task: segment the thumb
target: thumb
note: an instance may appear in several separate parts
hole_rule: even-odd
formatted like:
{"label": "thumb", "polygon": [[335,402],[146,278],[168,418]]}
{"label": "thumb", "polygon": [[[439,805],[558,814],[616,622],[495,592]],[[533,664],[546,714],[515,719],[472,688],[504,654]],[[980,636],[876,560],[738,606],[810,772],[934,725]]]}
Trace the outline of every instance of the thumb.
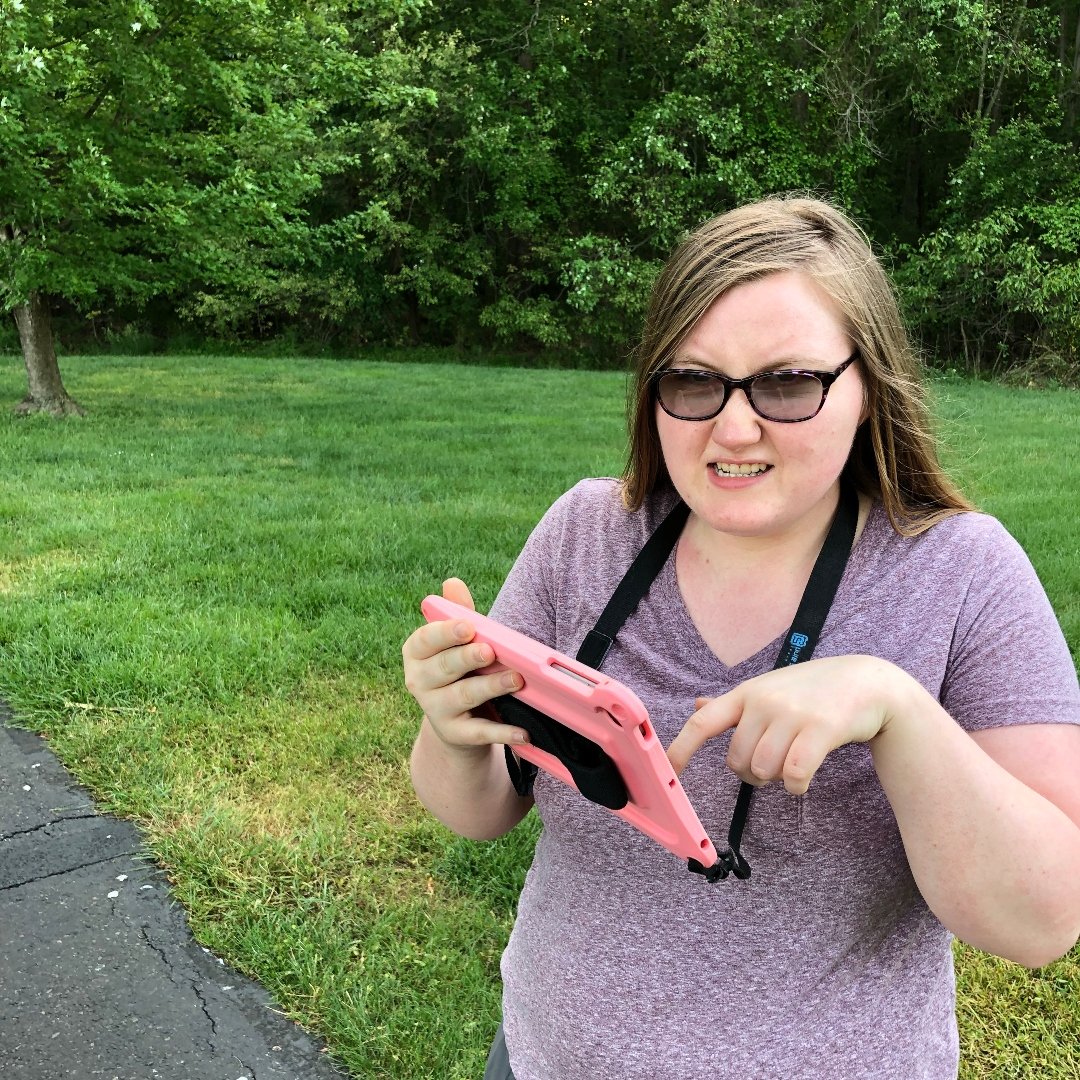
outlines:
{"label": "thumb", "polygon": [[460,578],[450,578],[443,582],[442,589],[442,594],[444,598],[457,603],[471,610],[475,610],[475,605],[468,587]]}

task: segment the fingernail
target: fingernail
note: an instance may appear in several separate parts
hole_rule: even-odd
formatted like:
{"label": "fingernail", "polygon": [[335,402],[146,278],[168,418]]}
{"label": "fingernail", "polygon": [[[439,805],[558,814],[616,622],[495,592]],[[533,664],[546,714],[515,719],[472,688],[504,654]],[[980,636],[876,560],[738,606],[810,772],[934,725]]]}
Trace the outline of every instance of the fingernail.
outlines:
{"label": "fingernail", "polygon": [[528,734],[525,732],[518,732],[514,734],[513,739],[514,744],[523,745],[529,742]]}
{"label": "fingernail", "polygon": [[470,635],[470,628],[468,624],[464,622],[459,622],[454,627],[454,633],[457,638],[461,640],[467,639]]}
{"label": "fingernail", "polygon": [[516,673],[510,672],[505,672],[502,677],[501,682],[505,688],[513,690],[520,689],[522,685],[520,678]]}

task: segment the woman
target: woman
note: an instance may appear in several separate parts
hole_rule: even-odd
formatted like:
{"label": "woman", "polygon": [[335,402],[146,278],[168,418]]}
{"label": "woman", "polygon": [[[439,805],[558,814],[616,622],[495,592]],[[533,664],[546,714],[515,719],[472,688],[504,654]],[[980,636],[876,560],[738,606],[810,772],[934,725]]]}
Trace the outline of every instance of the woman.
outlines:
{"label": "woman", "polygon": [[[619,633],[602,666],[641,697],[700,818],[714,836],[727,826],[742,781],[755,787],[741,842],[752,876],[708,885],[651,841],[541,772],[530,795],[519,795],[507,777],[502,746],[525,742],[524,731],[486,718],[485,703],[521,684],[515,674],[473,675],[492,658],[463,624],[441,621],[418,629],[403,646],[406,683],[426,714],[413,753],[413,782],[423,803],[455,832],[480,840],[512,829],[535,803],[544,825],[503,962],[504,1019],[486,1075],[531,1080],[730,1077],[951,1079],[959,1067],[950,938],[1034,967],[1066,954],[1080,933],[1080,690],[1063,636],[1027,558],[998,522],[974,512],[941,472],[930,437],[915,364],[888,281],[861,233],[839,211],[815,199],[775,198],[722,215],[698,228],[671,257],[656,284],[637,360],[628,466],[622,480],[585,480],[557,501],[528,540],[491,611],[493,617],[573,656],[642,545],[680,499],[690,510],[674,550]],[[812,660],[773,669],[845,490],[857,492],[854,542]],[[471,605],[467,587],[455,578],[445,595]]]}

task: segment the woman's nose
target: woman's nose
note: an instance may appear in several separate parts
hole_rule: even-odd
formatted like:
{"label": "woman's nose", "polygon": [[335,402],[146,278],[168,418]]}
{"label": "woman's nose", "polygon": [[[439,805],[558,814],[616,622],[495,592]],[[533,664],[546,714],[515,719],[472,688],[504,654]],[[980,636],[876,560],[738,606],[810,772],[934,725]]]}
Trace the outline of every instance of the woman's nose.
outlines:
{"label": "woman's nose", "polygon": [[751,445],[761,438],[763,421],[751,407],[748,396],[742,388],[732,390],[722,410],[712,421],[713,426],[711,436],[713,442],[725,447]]}

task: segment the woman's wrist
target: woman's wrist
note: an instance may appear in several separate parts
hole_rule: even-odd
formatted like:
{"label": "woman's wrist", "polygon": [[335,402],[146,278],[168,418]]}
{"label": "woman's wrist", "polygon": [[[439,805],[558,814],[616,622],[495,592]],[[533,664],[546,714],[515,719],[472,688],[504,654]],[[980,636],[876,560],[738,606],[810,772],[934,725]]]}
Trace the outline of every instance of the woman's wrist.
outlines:
{"label": "woman's wrist", "polygon": [[441,735],[435,726],[426,715],[422,722],[418,742],[427,743],[453,767],[460,765],[466,768],[475,768],[484,765],[492,754],[492,744],[466,744],[450,742]]}
{"label": "woman's wrist", "polygon": [[921,684],[907,672],[895,664],[878,658],[867,658],[873,661],[868,673],[875,699],[881,712],[881,722],[878,732],[871,741],[871,749],[883,741],[888,741],[907,725],[912,718],[925,712],[928,705],[936,703]]}

